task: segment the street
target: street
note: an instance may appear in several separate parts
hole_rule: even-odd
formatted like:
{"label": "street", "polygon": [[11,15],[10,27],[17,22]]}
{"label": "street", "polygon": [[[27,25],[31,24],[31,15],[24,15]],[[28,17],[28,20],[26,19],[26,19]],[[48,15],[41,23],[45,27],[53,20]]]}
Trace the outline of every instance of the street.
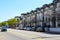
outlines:
{"label": "street", "polygon": [[20,30],[10,29],[9,28],[7,32],[0,32],[0,40],[60,40],[60,35],[58,34],[52,34],[39,32],[28,31]]}

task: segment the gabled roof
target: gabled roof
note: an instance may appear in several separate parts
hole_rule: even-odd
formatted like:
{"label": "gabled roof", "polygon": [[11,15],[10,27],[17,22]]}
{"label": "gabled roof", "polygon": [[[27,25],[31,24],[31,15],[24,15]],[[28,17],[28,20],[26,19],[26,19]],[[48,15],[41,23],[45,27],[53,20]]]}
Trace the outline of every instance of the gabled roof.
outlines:
{"label": "gabled roof", "polygon": [[44,9],[44,7],[41,7],[41,9]]}
{"label": "gabled roof", "polygon": [[53,4],[54,3],[60,2],[60,0],[53,0]]}
{"label": "gabled roof", "polygon": [[49,6],[47,5],[49,4],[44,4],[43,6],[44,8]]}
{"label": "gabled roof", "polygon": [[36,8],[36,10],[41,10],[41,8]]}
{"label": "gabled roof", "polygon": [[32,9],[30,13],[34,13],[34,11]]}
{"label": "gabled roof", "polygon": [[50,3],[49,5],[48,3],[48,7],[52,5],[54,5],[54,3]]}
{"label": "gabled roof", "polygon": [[28,15],[26,13],[22,13],[21,15]]}
{"label": "gabled roof", "polygon": [[20,18],[20,16],[15,16],[15,18]]}

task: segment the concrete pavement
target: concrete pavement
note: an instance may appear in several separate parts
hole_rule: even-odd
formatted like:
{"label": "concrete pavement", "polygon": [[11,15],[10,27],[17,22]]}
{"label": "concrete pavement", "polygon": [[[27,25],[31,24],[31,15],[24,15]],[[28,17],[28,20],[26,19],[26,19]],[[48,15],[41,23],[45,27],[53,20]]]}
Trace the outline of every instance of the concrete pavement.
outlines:
{"label": "concrete pavement", "polygon": [[60,35],[52,34],[45,33],[37,32],[30,31],[18,30],[12,29],[8,29],[8,31],[6,32],[0,32],[0,40],[60,40]]}

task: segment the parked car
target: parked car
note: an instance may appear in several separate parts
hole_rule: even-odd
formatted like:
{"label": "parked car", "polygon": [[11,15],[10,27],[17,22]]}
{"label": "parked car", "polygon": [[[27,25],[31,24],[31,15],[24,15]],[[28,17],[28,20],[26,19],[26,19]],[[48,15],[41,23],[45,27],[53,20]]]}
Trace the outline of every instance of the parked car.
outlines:
{"label": "parked car", "polygon": [[35,30],[38,32],[43,32],[44,31],[42,27],[39,27]]}
{"label": "parked car", "polygon": [[34,27],[32,27],[32,31],[36,31],[36,28]]}
{"label": "parked car", "polygon": [[34,27],[32,27],[33,31],[42,32],[44,31],[42,27],[40,26],[42,25],[37,25]]}
{"label": "parked car", "polygon": [[38,27],[42,27],[39,25],[37,25],[31,28],[33,29],[31,30],[36,31]]}
{"label": "parked car", "polygon": [[20,29],[21,30],[25,29],[24,28],[22,24],[19,25]]}
{"label": "parked car", "polygon": [[23,30],[31,31],[32,29],[32,27],[28,26],[27,26],[23,28],[25,29]]}
{"label": "parked car", "polygon": [[24,30],[27,30],[27,27],[24,27]]}
{"label": "parked car", "polygon": [[1,31],[2,32],[3,31],[7,31],[7,27],[6,26],[2,26]]}
{"label": "parked car", "polygon": [[21,26],[20,27],[16,27],[17,30],[23,30],[25,28]]}
{"label": "parked car", "polygon": [[28,32],[29,31],[32,31],[32,28],[31,27],[27,27]]}

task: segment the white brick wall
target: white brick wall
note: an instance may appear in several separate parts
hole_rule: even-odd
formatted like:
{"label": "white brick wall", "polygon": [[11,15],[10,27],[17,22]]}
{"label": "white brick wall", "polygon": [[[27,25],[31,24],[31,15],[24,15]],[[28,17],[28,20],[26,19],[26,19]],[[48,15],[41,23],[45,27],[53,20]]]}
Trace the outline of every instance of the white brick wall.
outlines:
{"label": "white brick wall", "polygon": [[59,13],[60,13],[60,3],[57,3],[57,5],[56,12]]}
{"label": "white brick wall", "polygon": [[37,20],[42,20],[42,13],[38,13],[40,14],[37,14]]}

